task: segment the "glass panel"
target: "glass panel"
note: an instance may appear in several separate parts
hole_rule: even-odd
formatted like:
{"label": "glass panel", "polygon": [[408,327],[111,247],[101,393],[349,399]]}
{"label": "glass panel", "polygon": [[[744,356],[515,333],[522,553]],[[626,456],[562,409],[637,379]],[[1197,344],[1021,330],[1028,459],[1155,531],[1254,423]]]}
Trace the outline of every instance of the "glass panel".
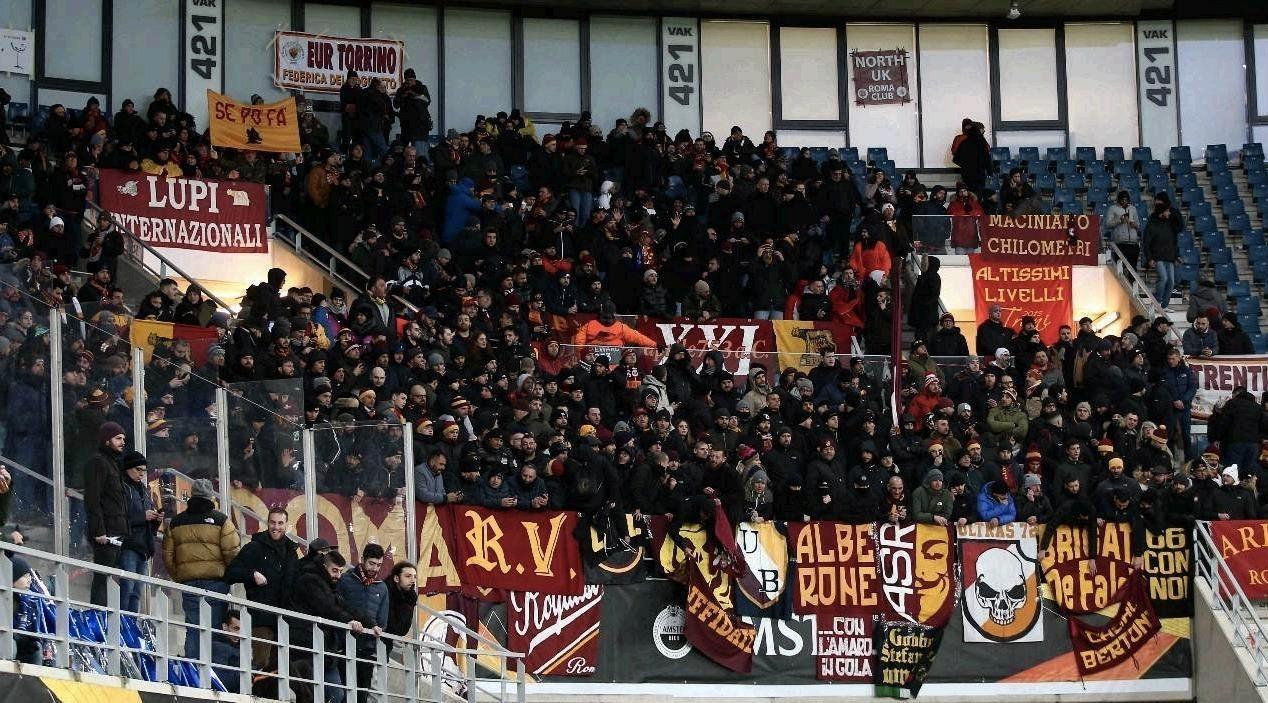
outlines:
{"label": "glass panel", "polygon": [[226,384],[229,396],[227,421],[229,468],[232,501],[238,513],[234,518],[240,529],[249,534],[262,529],[269,507],[280,506],[287,508],[295,534],[307,538],[307,530],[302,517],[306,509],[304,493],[307,481],[303,459],[302,427],[303,391],[301,378],[238,382]]}
{"label": "glass panel", "polygon": [[[404,462],[404,427],[393,418],[385,416],[370,422],[337,422],[330,426],[318,428],[314,438],[318,456],[317,497],[318,535],[337,545],[353,564],[359,563],[361,551],[369,544],[378,544],[396,558],[404,559],[406,554],[405,474],[410,468]],[[342,524],[334,524],[333,515],[338,515]]]}

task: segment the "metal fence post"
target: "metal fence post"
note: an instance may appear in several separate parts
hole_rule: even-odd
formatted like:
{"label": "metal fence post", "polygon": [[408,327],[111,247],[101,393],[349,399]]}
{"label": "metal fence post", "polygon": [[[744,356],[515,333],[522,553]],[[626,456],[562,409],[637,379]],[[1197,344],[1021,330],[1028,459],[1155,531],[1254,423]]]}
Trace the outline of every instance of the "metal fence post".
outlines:
{"label": "metal fence post", "polygon": [[55,606],[57,617],[55,626],[56,632],[55,662],[57,667],[63,669],[68,669],[70,664],[69,605],[69,579],[66,572],[66,565],[60,563],[55,566],[54,575],[55,593],[57,598]]}
{"label": "metal fence post", "polygon": [[171,634],[171,604],[170,599],[165,589],[158,589],[152,602],[154,607],[151,614],[158,614],[160,626],[156,628],[155,645],[156,671],[161,672],[167,672],[169,668],[169,657]]}
{"label": "metal fence post", "polygon": [[413,448],[414,429],[411,422],[403,421],[403,458],[405,470],[405,489],[404,504],[406,520],[406,549],[407,559],[414,564],[418,564],[418,546],[417,519],[415,499],[415,483],[414,472],[415,458]]}
{"label": "metal fence post", "polygon": [[301,438],[304,473],[303,477],[305,498],[305,537],[310,540],[316,538],[318,534],[318,518],[316,506],[317,482],[317,475],[314,430],[307,428],[302,431]]}
{"label": "metal fence post", "polygon": [[290,667],[292,651],[290,646],[289,621],[283,617],[277,617],[277,643],[276,648],[278,669],[277,673],[279,690],[279,698],[285,700],[293,700],[294,696],[290,692]]}
{"label": "metal fence post", "polygon": [[[246,694],[251,691],[254,672],[253,649],[256,637],[253,631],[253,620],[251,610],[243,607],[239,612],[242,636],[239,641],[238,657],[240,662],[247,662],[238,670],[239,684],[238,689],[240,693]],[[279,698],[282,699],[282,692],[279,690]]]}
{"label": "metal fence post", "polygon": [[13,605],[16,599],[13,592],[12,575],[12,565],[7,553],[0,552],[0,659],[7,661],[14,659],[16,654],[13,628],[3,626],[14,622]]}
{"label": "metal fence post", "polygon": [[227,514],[231,514],[231,472],[229,464],[229,425],[228,392],[224,387],[217,387],[215,393],[216,420],[215,425],[217,465],[218,474],[220,509]]}
{"label": "metal fence post", "polygon": [[145,408],[146,404],[144,379],[145,369],[144,350],[138,346],[132,348],[132,377],[133,399],[132,403],[133,425],[133,448],[142,454],[146,453],[146,433],[147,429]]}
{"label": "metal fence post", "polygon": [[53,539],[54,553],[66,556],[69,552],[69,503],[66,492],[65,450],[64,423],[64,391],[62,382],[64,349],[62,312],[55,307],[49,310],[49,324],[50,349],[49,368],[51,436],[51,454]]}
{"label": "metal fence post", "polygon": [[443,654],[437,649],[433,648],[430,652],[431,678],[431,693],[433,701],[443,701]]}
{"label": "metal fence post", "polygon": [[105,651],[107,662],[107,673],[112,676],[121,676],[121,658],[118,646],[122,646],[120,583],[115,577],[109,577],[107,583],[106,640],[108,645]]}

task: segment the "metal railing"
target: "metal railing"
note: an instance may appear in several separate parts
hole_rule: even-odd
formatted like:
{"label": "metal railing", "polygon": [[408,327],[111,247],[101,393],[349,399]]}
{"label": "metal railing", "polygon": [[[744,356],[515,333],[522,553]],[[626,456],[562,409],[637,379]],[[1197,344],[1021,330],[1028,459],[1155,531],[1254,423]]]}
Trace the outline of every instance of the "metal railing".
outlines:
{"label": "metal railing", "polygon": [[1252,675],[1256,686],[1268,686],[1268,630],[1239,584],[1236,576],[1221,555],[1213,540],[1208,522],[1201,521],[1196,524],[1194,531],[1194,579],[1204,582],[1210,593],[1212,611],[1224,614],[1233,630],[1231,641],[1234,648],[1243,650],[1253,663]]}
{"label": "metal railing", "polygon": [[1142,311],[1151,318],[1166,315],[1166,309],[1155,296],[1134,263],[1128,261],[1117,243],[1110,242],[1108,247],[1112,269],[1123,285],[1131,292],[1131,296],[1134,302],[1142,307]]}
{"label": "metal railing", "polygon": [[[121,221],[111,213],[111,219],[114,224],[125,237],[125,255],[138,266],[159,280],[175,275],[192,285],[197,285],[197,280],[185,272],[178,266],[152,246],[124,227]],[[234,309],[209,291],[199,286],[205,298],[215,304],[217,309],[232,314]],[[91,200],[85,200],[86,209],[85,214],[89,211],[99,214],[107,211]],[[154,257],[157,262],[157,267],[146,261],[146,255]],[[95,227],[95,220],[88,225]]]}
{"label": "metal railing", "polygon": [[[0,658],[96,674],[233,692],[271,691],[267,696],[285,700],[409,703],[419,700],[442,702],[525,701],[527,678],[522,654],[511,652],[494,641],[471,633],[464,625],[443,614],[432,613],[433,625],[419,629],[412,637],[398,637],[325,619],[151,577],[14,545],[6,545],[0,556]],[[72,597],[71,580],[88,576],[106,578],[107,602],[103,608]],[[149,592],[150,607],[134,614],[121,609],[121,582],[130,582]],[[36,570],[30,585],[15,588],[12,563],[19,556]],[[232,609],[241,622],[238,631],[227,631],[212,616]],[[263,616],[276,621],[276,629],[253,631],[252,619]],[[445,641],[450,626],[466,634],[466,640]]]}
{"label": "metal railing", "polygon": [[[296,255],[323,270],[330,280],[343,288],[350,295],[359,296],[364,290],[371,277],[357,264],[310,232],[288,215],[279,214],[274,217],[274,241],[280,241],[289,245]],[[392,295],[393,299],[411,313],[417,313],[420,309],[408,300],[398,295]]]}

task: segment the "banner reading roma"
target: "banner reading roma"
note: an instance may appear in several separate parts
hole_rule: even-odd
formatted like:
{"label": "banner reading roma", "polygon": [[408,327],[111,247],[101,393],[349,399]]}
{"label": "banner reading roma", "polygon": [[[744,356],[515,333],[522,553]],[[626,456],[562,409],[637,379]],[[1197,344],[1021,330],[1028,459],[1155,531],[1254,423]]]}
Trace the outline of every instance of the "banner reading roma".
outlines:
{"label": "banner reading roma", "polygon": [[281,88],[298,89],[306,92],[339,93],[349,70],[356,70],[362,87],[366,87],[374,77],[385,83],[389,94],[393,94],[401,84],[405,58],[403,42],[388,39],[336,37],[289,31],[279,31],[275,33],[274,50],[274,84]]}
{"label": "banner reading roma", "polygon": [[1069,323],[1073,316],[1072,297],[1072,267],[1068,265],[1054,265],[1005,262],[993,259],[983,254],[969,254],[973,279],[976,320],[988,320],[990,307],[997,304],[1001,307],[1003,325],[1020,329],[1022,317],[1033,316],[1044,343],[1051,344],[1057,343],[1060,325]]}
{"label": "banner reading roma", "polygon": [[[695,323],[686,318],[678,318],[671,322],[661,322],[641,317],[637,328],[639,332],[667,346],[681,344],[689,350],[694,368],[700,368],[708,351],[715,349],[721,353],[724,366],[741,381],[748,373],[753,363],[769,356],[776,349],[770,321],[763,320],[736,319],[722,318],[705,323]],[[768,382],[773,383],[778,373],[778,369],[768,369]]]}
{"label": "banner reading roma", "polygon": [[1251,600],[1268,598],[1268,521],[1247,520],[1243,521],[1210,521],[1211,536],[1216,548],[1229,567],[1245,595]]}
{"label": "banner reading roma", "polygon": [[108,169],[100,170],[99,204],[113,214],[117,223],[146,243],[157,248],[173,248],[226,253],[267,253],[267,197],[264,185],[243,181],[222,181],[191,178],[164,178],[159,176]]}
{"label": "banner reading roma", "polygon": [[525,652],[525,667],[531,674],[585,677],[592,676],[597,666],[603,586],[587,585],[580,596],[543,595],[538,593],[514,592],[509,593],[507,612],[507,645],[512,651]]}
{"label": "banner reading roma", "polygon": [[245,150],[290,153],[301,152],[296,101],[292,96],[274,103],[254,105],[238,102],[227,96],[208,90],[207,99],[211,137],[214,146]]}
{"label": "banner reading roma", "polygon": [[1198,388],[1192,403],[1192,414],[1195,419],[1208,419],[1217,403],[1230,397],[1234,388],[1244,387],[1258,399],[1268,387],[1268,355],[1248,355],[1244,356],[1219,356],[1209,359],[1190,357],[1185,361],[1198,375]]}
{"label": "banner reading roma", "polygon": [[873,525],[818,521],[807,523],[788,523],[788,541],[796,559],[793,572],[796,588],[792,609],[798,614],[814,614],[824,616],[842,616],[855,615],[871,617],[879,608],[881,588],[874,546],[870,538]]}
{"label": "banner reading roma", "polygon": [[912,101],[908,81],[908,52],[901,48],[867,51],[856,50],[850,52],[850,64],[852,69],[855,104],[862,106],[890,104],[904,104]]}
{"label": "banner reading roma", "polygon": [[783,320],[771,322],[778,352],[778,368],[782,370],[791,367],[804,372],[808,372],[819,364],[822,353],[848,354],[851,346],[852,335],[848,326],[835,322]]}
{"label": "banner reading roma", "polygon": [[1139,573],[1133,572],[1129,577],[1118,599],[1117,611],[1108,622],[1100,626],[1090,625],[1074,616],[1069,617],[1068,626],[1076,663],[1081,675],[1086,676],[1101,672],[1128,661],[1153,637],[1161,630],[1161,625],[1150,602]]}
{"label": "banner reading roma", "polygon": [[1098,215],[1069,215],[1036,214],[1019,216],[1001,215],[985,215],[981,217],[982,255],[996,261],[1008,260],[1035,264],[1095,266],[1099,264],[1100,240],[1100,219]]}

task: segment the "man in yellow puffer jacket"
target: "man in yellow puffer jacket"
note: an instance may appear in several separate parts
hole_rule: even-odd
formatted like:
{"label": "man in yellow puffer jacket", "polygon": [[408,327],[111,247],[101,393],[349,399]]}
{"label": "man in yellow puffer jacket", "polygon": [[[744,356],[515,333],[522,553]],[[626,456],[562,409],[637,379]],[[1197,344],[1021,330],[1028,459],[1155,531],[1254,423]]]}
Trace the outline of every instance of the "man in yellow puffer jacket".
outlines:
{"label": "man in yellow puffer jacket", "polygon": [[[216,492],[211,482],[205,478],[194,482],[186,510],[170,521],[163,543],[164,563],[170,578],[183,585],[208,591],[214,594],[227,594],[230,586],[224,580],[226,569],[236,556],[241,546],[239,535],[228,516],[215,509]],[[201,599],[197,594],[183,593],[182,604],[186,624],[198,625]],[[195,660],[199,657],[199,630],[193,626],[186,629],[185,656]],[[226,607],[224,602],[210,599],[212,624],[220,623]]]}

